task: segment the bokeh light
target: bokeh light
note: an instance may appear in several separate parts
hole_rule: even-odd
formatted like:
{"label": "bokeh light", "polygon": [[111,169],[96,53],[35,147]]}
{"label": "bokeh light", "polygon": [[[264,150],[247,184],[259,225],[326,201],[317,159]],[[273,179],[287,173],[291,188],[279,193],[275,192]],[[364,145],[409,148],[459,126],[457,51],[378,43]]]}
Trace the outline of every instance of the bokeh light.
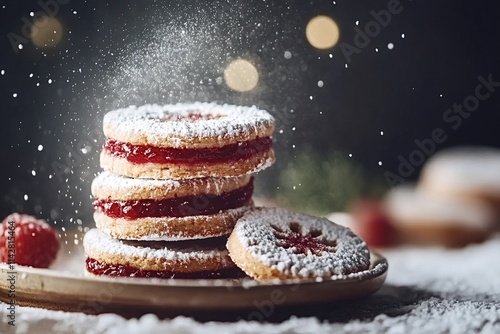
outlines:
{"label": "bokeh light", "polygon": [[62,38],[63,34],[63,29],[62,25],[59,20],[53,17],[44,17],[43,19],[35,20],[33,26],[30,37],[33,44],[38,47],[42,48],[46,48],[53,47],[59,44]]}
{"label": "bokeh light", "polygon": [[256,67],[250,62],[246,60],[240,58],[231,62],[226,68],[224,72],[224,79],[228,87],[235,91],[244,92],[249,91],[253,89],[257,86],[259,79],[259,74]]}
{"label": "bokeh light", "polygon": [[309,21],[306,27],[306,37],[309,43],[314,47],[318,49],[328,49],[334,47],[337,43],[339,39],[340,33],[338,26],[334,20],[330,17],[322,15],[313,18]]}

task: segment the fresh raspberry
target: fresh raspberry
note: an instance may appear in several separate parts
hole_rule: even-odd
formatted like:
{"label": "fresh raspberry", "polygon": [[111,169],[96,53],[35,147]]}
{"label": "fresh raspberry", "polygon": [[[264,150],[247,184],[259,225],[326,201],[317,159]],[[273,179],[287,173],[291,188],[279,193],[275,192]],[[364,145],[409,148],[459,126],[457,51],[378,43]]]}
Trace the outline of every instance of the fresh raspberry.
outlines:
{"label": "fresh raspberry", "polygon": [[5,218],[0,225],[0,261],[3,262],[36,267],[41,268],[46,268],[53,262],[57,255],[59,248],[59,241],[54,230],[43,220],[28,215],[13,213]]}
{"label": "fresh raspberry", "polygon": [[394,243],[395,235],[395,230],[386,213],[383,206],[379,201],[371,199],[362,199],[351,206],[350,210],[354,219],[354,221],[357,226],[356,230],[359,232],[359,236],[370,246],[375,247],[386,247],[391,245]]}

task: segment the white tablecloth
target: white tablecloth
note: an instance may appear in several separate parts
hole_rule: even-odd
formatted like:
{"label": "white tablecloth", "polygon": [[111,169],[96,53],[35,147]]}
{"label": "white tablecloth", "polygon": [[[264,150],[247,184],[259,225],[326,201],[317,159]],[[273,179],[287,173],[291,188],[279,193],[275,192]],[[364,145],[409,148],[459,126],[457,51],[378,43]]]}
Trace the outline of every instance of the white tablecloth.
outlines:
{"label": "white tablecloth", "polygon": [[229,322],[200,322],[180,316],[173,319],[161,320],[150,314],[137,319],[126,319],[114,314],[105,314],[97,316],[23,307],[18,307],[16,313],[16,328],[7,324],[7,304],[0,304],[1,323],[0,333],[145,333],[314,333],[500,333],[500,236],[482,244],[456,250],[409,248],[383,252],[388,259],[390,268],[386,285],[378,292],[369,298],[310,310],[307,316],[292,316],[274,323],[262,323],[241,321]]}

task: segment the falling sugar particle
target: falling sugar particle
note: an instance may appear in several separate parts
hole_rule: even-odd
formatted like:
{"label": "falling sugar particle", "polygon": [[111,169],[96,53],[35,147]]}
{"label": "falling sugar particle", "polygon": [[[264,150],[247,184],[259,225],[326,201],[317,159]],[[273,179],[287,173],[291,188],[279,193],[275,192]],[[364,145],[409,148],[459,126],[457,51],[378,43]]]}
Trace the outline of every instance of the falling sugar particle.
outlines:
{"label": "falling sugar particle", "polygon": [[382,135],[383,137],[384,133],[383,131],[382,131],[380,131],[380,135]]}
{"label": "falling sugar particle", "polygon": [[6,74],[5,73],[5,70],[1,70],[0,73],[2,75]]}
{"label": "falling sugar particle", "polygon": [[75,14],[76,16],[77,12],[76,10],[72,12],[74,13],[72,14]]}
{"label": "falling sugar particle", "polygon": [[403,34],[405,33],[401,34],[401,38],[405,38],[405,34]]}
{"label": "falling sugar particle", "polygon": [[278,133],[283,134],[283,130],[282,129],[278,131],[280,132]]}
{"label": "falling sugar particle", "polygon": [[34,12],[30,12],[29,15],[32,17],[34,17]]}
{"label": "falling sugar particle", "polygon": [[382,166],[382,161],[379,161],[378,164],[380,166]]}
{"label": "falling sugar particle", "polygon": [[345,67],[346,68],[348,68],[348,64],[346,62]]}
{"label": "falling sugar particle", "polygon": [[389,43],[387,46],[388,49],[391,50],[394,48],[394,44],[393,43]]}
{"label": "falling sugar particle", "polygon": [[34,170],[31,171],[32,176],[36,176],[36,171]]}
{"label": "falling sugar particle", "polygon": [[321,80],[319,80],[317,84],[318,86],[318,87],[322,88],[324,86],[324,82]]}
{"label": "falling sugar particle", "polygon": [[441,98],[444,96],[441,94],[438,96]]}
{"label": "falling sugar particle", "polygon": [[24,200],[27,201],[28,200],[28,196],[26,193],[24,196]]}
{"label": "falling sugar particle", "polygon": [[13,97],[15,98],[19,95],[17,93],[13,93]]}
{"label": "falling sugar particle", "polygon": [[296,129],[296,127],[292,127],[292,131],[295,131]]}
{"label": "falling sugar particle", "polygon": [[313,96],[308,97],[311,99],[309,100],[313,100]]}
{"label": "falling sugar particle", "polygon": [[51,84],[53,82],[52,79],[48,79],[48,84]]}
{"label": "falling sugar particle", "polygon": [[350,153],[349,156],[350,157],[354,156]]}
{"label": "falling sugar particle", "polygon": [[291,59],[292,57],[292,53],[289,51],[285,51],[284,54],[284,58],[287,59]]}
{"label": "falling sugar particle", "polygon": [[333,58],[333,54],[329,54],[329,58]]}
{"label": "falling sugar particle", "polygon": [[375,48],[375,52],[378,52],[379,51],[378,48]]}
{"label": "falling sugar particle", "polygon": [[39,150],[37,151],[42,151],[43,149],[43,145],[39,144],[41,145],[38,145],[37,149]]}
{"label": "falling sugar particle", "polygon": [[359,20],[355,22],[356,26],[360,25],[359,24]]}
{"label": "falling sugar particle", "polygon": [[33,77],[33,73],[30,73],[29,76],[31,79]]}
{"label": "falling sugar particle", "polygon": [[292,146],[292,148],[295,148],[296,147],[294,143]]}

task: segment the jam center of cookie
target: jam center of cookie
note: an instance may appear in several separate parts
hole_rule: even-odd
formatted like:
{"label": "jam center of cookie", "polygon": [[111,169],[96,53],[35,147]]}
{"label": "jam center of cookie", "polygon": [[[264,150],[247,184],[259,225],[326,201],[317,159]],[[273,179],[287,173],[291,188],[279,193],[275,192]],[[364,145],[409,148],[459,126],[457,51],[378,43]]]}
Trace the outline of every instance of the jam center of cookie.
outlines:
{"label": "jam center of cookie", "polygon": [[275,237],[276,235],[278,246],[285,248],[293,248],[296,254],[307,254],[311,253],[315,255],[319,256],[324,252],[334,252],[336,249],[336,242],[327,240],[321,238],[322,232],[319,230],[312,230],[307,234],[302,234],[302,230],[300,224],[296,222],[289,222],[290,231],[284,231],[280,228],[273,226]]}
{"label": "jam center of cookie", "polygon": [[170,163],[189,164],[216,163],[248,159],[258,154],[268,151],[272,146],[272,137],[262,137],[253,140],[231,144],[222,147],[216,148],[184,149],[175,148],[157,147],[146,145],[135,145],[111,139],[107,139],[104,145],[104,149],[111,155],[117,157],[126,159],[132,163],[149,163],[166,164]]}
{"label": "jam center of cookie", "polygon": [[192,196],[178,197],[166,199],[118,200],[96,198],[93,204],[96,210],[103,212],[108,216],[116,218],[135,219],[146,217],[182,217],[200,215],[211,215],[225,210],[234,209],[242,206],[249,202],[253,193],[253,177],[247,185],[219,195],[204,194]]}
{"label": "jam center of cookie", "polygon": [[222,117],[222,115],[218,115],[208,114],[203,115],[199,113],[190,113],[187,115],[167,115],[161,118],[160,121],[163,122],[181,122],[188,121],[193,122],[201,120],[213,120],[218,119]]}

